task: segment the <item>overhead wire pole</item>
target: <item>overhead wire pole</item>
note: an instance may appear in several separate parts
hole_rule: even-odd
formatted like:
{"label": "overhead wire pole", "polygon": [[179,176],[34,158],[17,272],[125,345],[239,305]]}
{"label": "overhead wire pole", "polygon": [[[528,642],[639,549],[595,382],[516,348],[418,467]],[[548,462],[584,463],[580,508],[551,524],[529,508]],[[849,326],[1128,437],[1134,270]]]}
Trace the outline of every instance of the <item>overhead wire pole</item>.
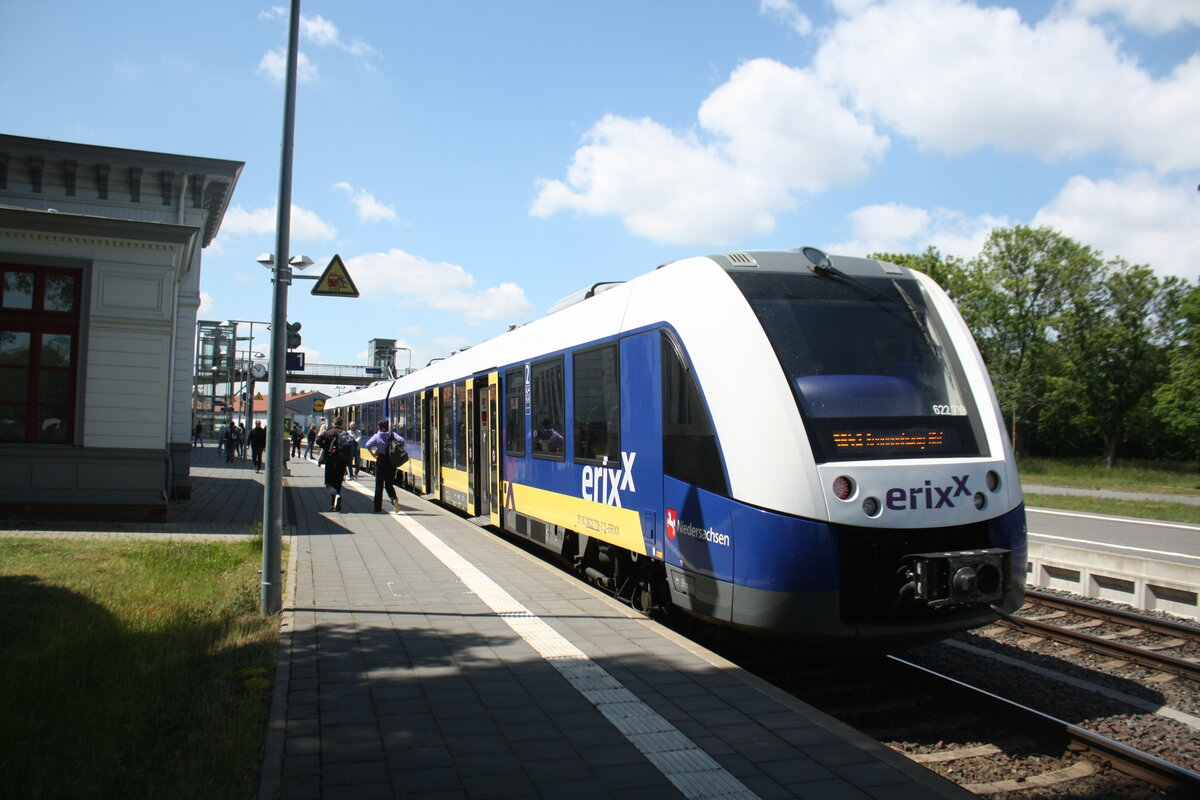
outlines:
{"label": "overhead wire pole", "polygon": [[282,609],[282,561],[283,461],[286,450],[282,437],[286,380],[286,329],[288,288],[291,282],[290,247],[290,215],[300,8],[300,0],[291,0],[288,46],[276,241],[273,272],[273,299],[269,380],[266,465],[263,519],[263,549],[261,599],[261,612],[264,616],[276,614]]}

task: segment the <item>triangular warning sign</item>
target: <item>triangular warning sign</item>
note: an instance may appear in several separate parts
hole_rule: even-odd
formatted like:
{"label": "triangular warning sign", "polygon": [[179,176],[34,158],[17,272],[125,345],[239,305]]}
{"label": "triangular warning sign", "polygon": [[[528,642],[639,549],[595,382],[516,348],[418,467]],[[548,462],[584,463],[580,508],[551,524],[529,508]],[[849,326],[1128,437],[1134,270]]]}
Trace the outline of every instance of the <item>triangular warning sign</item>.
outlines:
{"label": "triangular warning sign", "polygon": [[359,293],[344,264],[339,255],[335,254],[312,290],[311,294],[316,295],[354,297],[358,297]]}

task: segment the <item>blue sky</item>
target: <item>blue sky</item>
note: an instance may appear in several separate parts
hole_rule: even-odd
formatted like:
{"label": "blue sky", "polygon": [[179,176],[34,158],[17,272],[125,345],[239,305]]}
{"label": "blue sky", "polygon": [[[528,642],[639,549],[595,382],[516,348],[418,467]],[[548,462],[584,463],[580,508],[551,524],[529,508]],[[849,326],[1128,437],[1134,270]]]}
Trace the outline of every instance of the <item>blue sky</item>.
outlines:
{"label": "blue sky", "polygon": [[[354,2],[304,0],[296,126],[291,253],[309,255],[320,269],[339,253],[363,296],[357,299],[313,297],[301,280],[289,292],[289,319],[300,322],[309,362],[363,363],[369,338],[395,338],[416,366],[541,315],[557,300],[595,281],[629,279],[677,257],[729,250],[813,245],[852,256],[880,250],[974,256],[993,226],[1048,224],[1105,253],[1195,282],[1200,274],[1200,7],[1198,0],[1069,0],[1022,2],[971,0],[689,0]],[[0,131],[18,135],[246,162],[219,236],[203,257],[201,319],[270,319],[270,276],[254,259],[274,249],[288,8],[237,0],[182,3],[157,0],[0,0]]]}

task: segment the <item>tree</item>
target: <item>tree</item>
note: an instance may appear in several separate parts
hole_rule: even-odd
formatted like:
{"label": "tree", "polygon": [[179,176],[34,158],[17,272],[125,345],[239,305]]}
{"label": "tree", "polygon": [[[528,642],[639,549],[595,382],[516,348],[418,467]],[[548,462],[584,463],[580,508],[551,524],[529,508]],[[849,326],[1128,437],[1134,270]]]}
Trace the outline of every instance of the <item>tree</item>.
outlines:
{"label": "tree", "polygon": [[1109,262],[1102,279],[1074,287],[1069,307],[1060,316],[1059,326],[1066,378],[1075,389],[1074,398],[1087,412],[1103,441],[1106,466],[1110,469],[1116,465],[1118,446],[1124,434],[1128,417],[1163,383],[1168,373],[1168,349],[1174,341],[1176,313],[1184,286],[1178,278],[1158,279],[1148,266],[1134,266],[1117,259]]}
{"label": "tree", "polygon": [[1104,266],[1095,251],[1049,228],[1018,227],[992,230],[980,255],[967,265],[956,299],[988,365],[1002,410],[1010,416],[1012,445],[1020,456],[1028,451],[1027,434],[1050,395],[1050,386],[1043,368],[1049,358],[1050,346],[1057,336],[1056,325],[1073,292],[1088,289]]}
{"label": "tree", "polygon": [[1156,413],[1166,426],[1175,433],[1191,442],[1193,455],[1200,461],[1200,285],[1192,287],[1180,303],[1176,321],[1178,338],[1168,357],[1168,380],[1155,391]]}

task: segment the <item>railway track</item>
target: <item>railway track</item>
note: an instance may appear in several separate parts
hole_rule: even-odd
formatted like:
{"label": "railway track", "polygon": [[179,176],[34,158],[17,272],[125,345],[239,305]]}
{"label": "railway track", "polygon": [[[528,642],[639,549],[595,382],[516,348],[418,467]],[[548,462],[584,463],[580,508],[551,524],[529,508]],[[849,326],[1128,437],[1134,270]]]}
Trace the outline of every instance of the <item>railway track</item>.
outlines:
{"label": "railway track", "polygon": [[[934,697],[956,696],[973,713],[992,720],[1004,719],[1013,729],[1012,735],[992,737],[1006,742],[1012,752],[1018,752],[1022,741],[1045,742],[1053,761],[1040,770],[1010,778],[963,784],[964,788],[984,796],[1000,796],[1037,789],[1055,792],[1066,790],[1072,794],[1083,790],[1084,783],[1106,787],[1103,792],[1118,796],[1128,790],[1130,798],[1147,790],[1129,781],[1143,782],[1178,797],[1200,797],[1200,774],[1114,740],[893,655],[889,660],[897,667],[915,673]],[[1001,755],[1001,745],[993,744],[946,748],[933,753],[919,752],[920,748],[910,743],[888,742],[889,746],[928,766],[953,764],[965,760]],[[1119,774],[1105,775],[1108,770]]]}
{"label": "railway track", "polygon": [[1027,603],[1033,605],[1008,620],[999,621],[996,625],[1037,635],[1063,644],[1085,648],[1091,652],[1114,658],[1123,663],[1134,663],[1164,673],[1200,682],[1200,627],[1171,621],[1138,613],[1031,590],[1026,593]]}
{"label": "railway track", "polygon": [[1085,728],[905,658],[893,656],[867,661],[813,661],[800,655],[800,647],[783,658],[778,647],[746,652],[734,659],[759,676],[980,796],[991,798],[1107,797],[1135,800],[1146,798],[1190,798],[1200,796],[1200,774]]}

